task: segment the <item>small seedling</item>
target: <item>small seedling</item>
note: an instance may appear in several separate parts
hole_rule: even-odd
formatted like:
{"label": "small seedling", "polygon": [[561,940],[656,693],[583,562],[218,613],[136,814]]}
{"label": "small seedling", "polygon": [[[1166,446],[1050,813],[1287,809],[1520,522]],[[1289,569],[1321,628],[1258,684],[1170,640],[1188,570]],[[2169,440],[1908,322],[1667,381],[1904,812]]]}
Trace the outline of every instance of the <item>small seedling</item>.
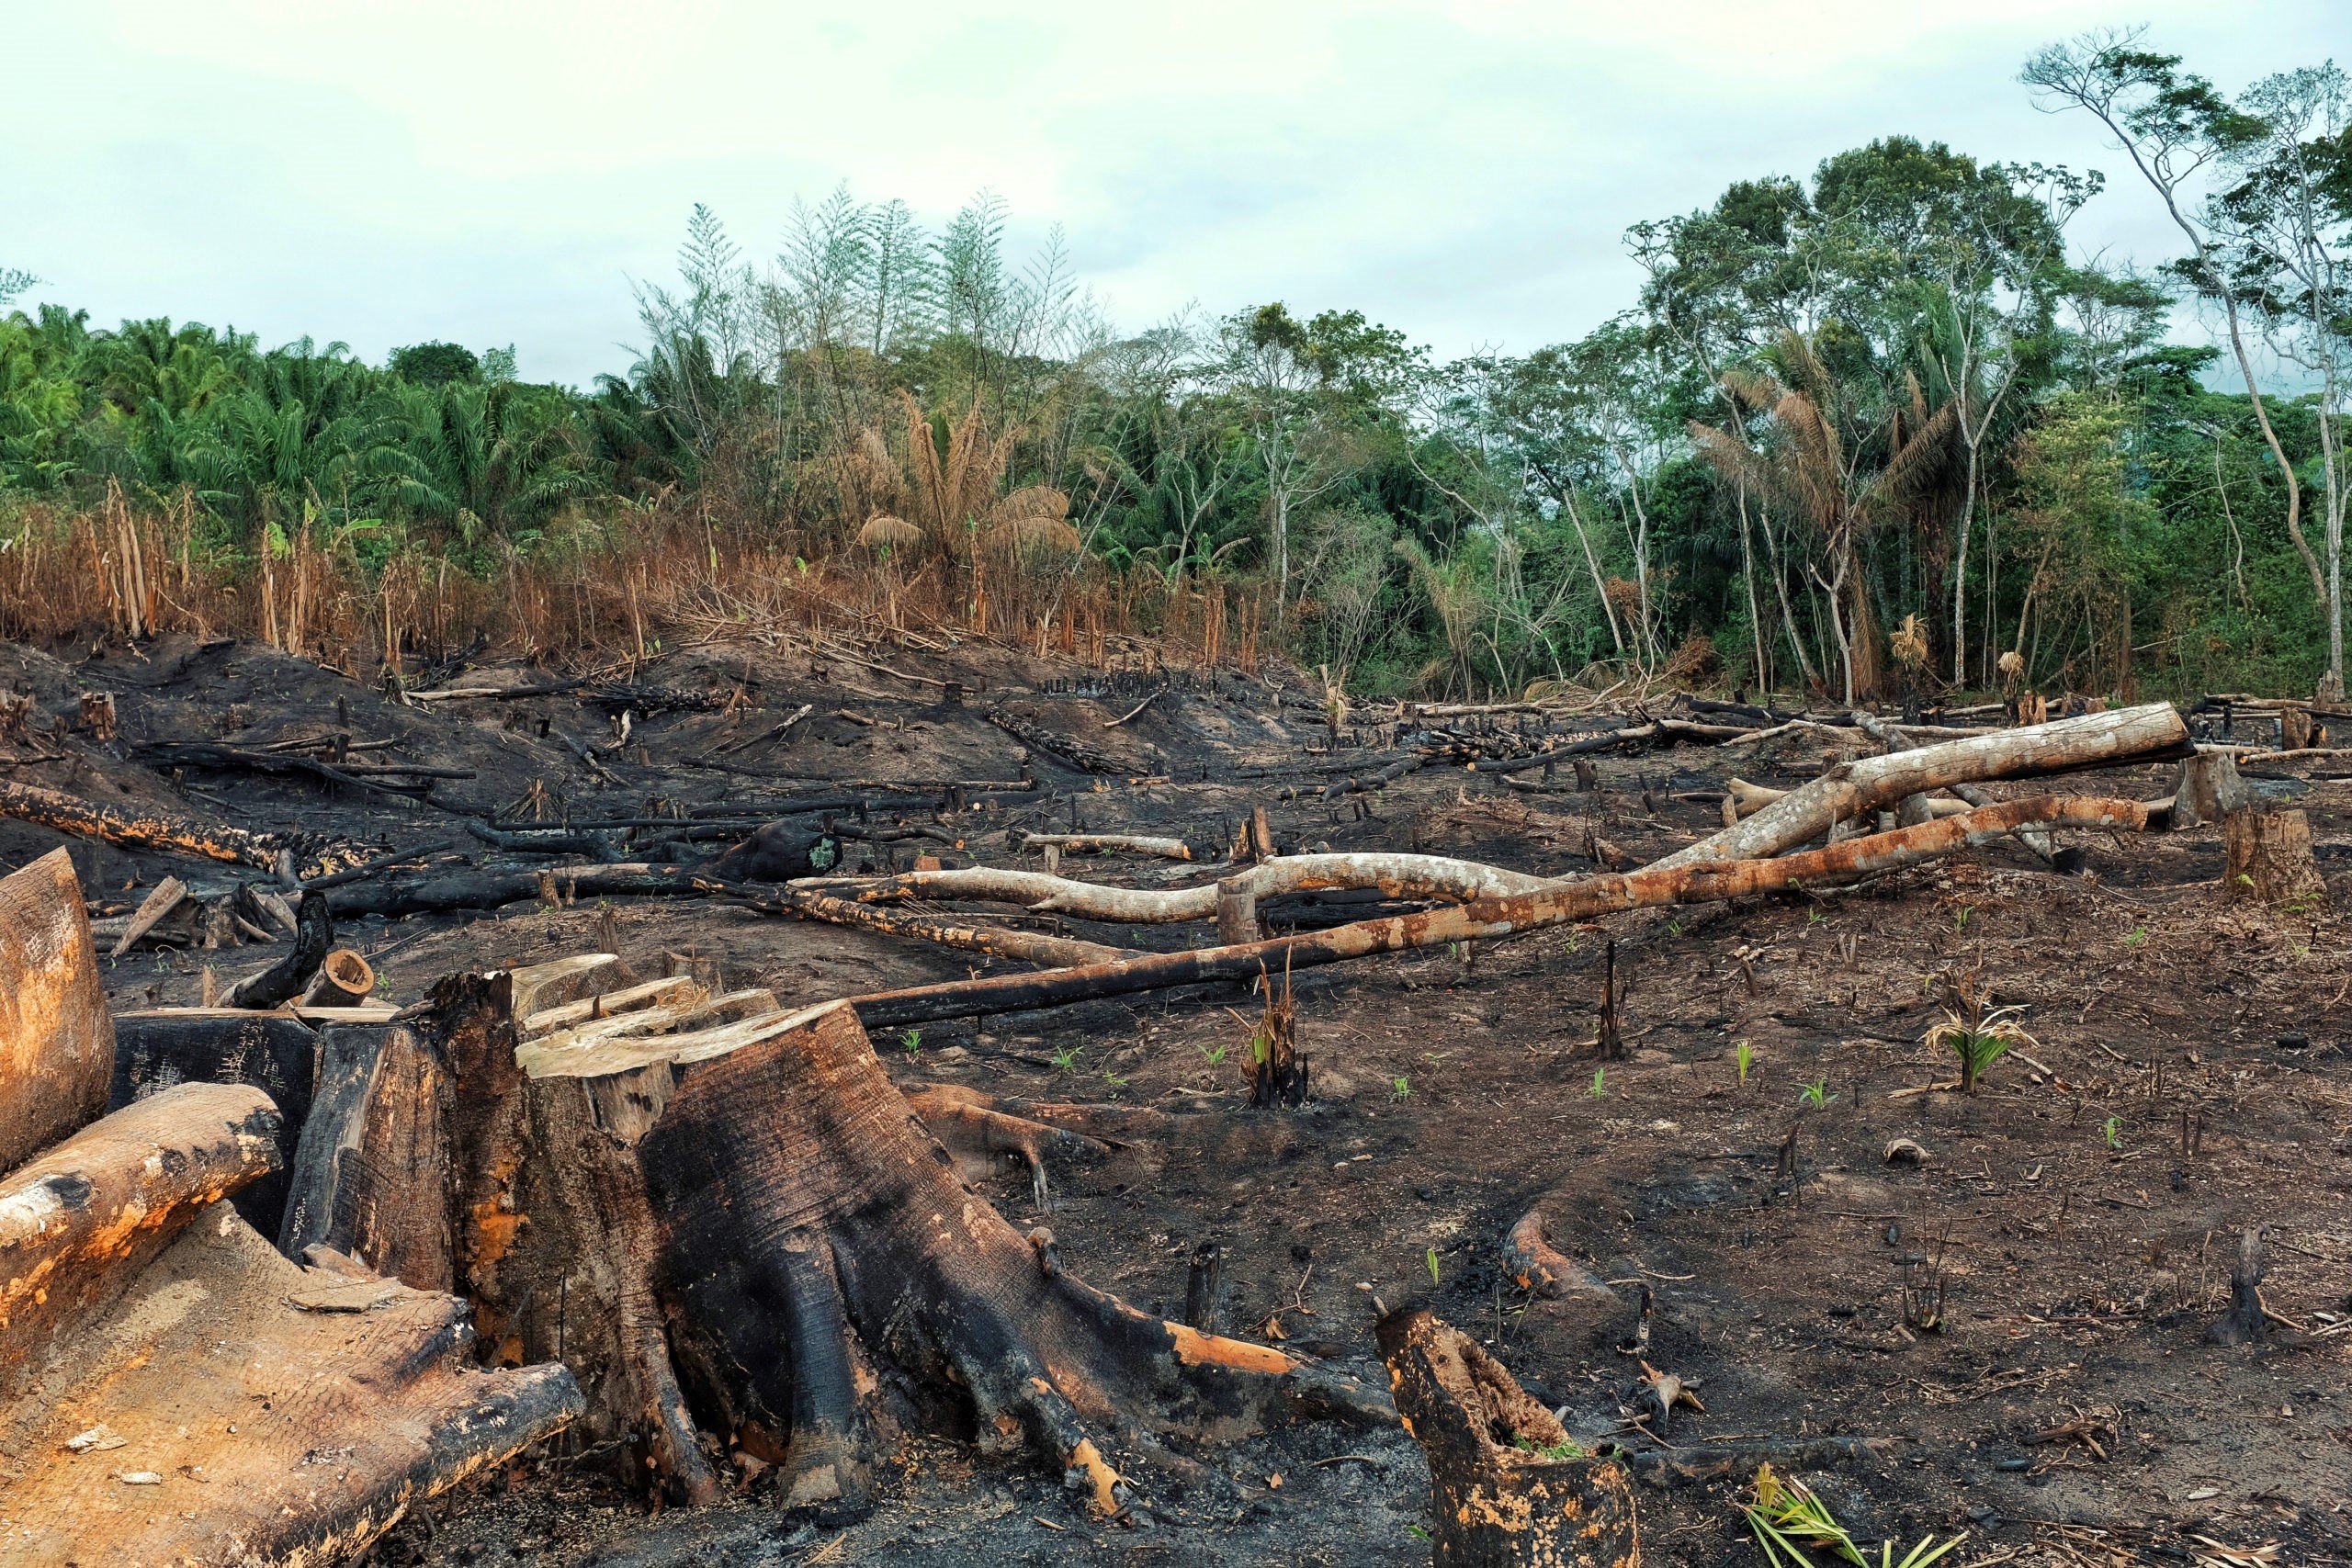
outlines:
{"label": "small seedling", "polygon": [[1408,1077],[1402,1074],[1392,1079],[1391,1093],[1392,1103],[1403,1101],[1409,1098],[1411,1091]]}
{"label": "small seedling", "polygon": [[1225,1043],[1221,1042],[1212,1047],[1195,1044],[1195,1048],[1208,1065],[1212,1066],[1221,1065],[1228,1053],[1228,1045]]}
{"label": "small seedling", "polygon": [[1971,907],[1962,905],[1956,908],[1954,916],[1954,931],[1956,935],[1964,935],[1970,916],[1973,911]]}
{"label": "small seedling", "polygon": [[1073,1066],[1078,1055],[1078,1048],[1073,1046],[1053,1055],[1051,1059],[1057,1068],[1066,1070]]}
{"label": "small seedling", "polygon": [[2147,941],[2147,932],[2144,925],[2135,928],[2122,939],[2121,944],[2129,951],[2137,951],[2143,947]]}
{"label": "small seedling", "polygon": [[2121,1122],[2120,1117],[2109,1116],[2103,1125],[2103,1134],[2108,1146],[2114,1149],[2120,1149],[2123,1146],[2120,1136]]}
{"label": "small seedling", "polygon": [[1809,925],[1820,925],[1826,923],[1825,919],[1817,907],[1808,907],[1807,914]]}
{"label": "small seedling", "polygon": [[910,1055],[919,1054],[922,1043],[922,1032],[915,1028],[908,1028],[902,1032],[900,1043],[904,1051]]}
{"label": "small seedling", "polygon": [[1679,937],[1684,934],[1684,928],[1679,920],[1669,920],[1668,928],[1670,935],[1674,937]]}
{"label": "small seedling", "polygon": [[1815,1109],[1823,1108],[1838,1097],[1826,1089],[1826,1075],[1802,1087],[1800,1092],[1800,1101],[1802,1105]]}
{"label": "small seedling", "polygon": [[1432,1246],[1425,1249],[1425,1262],[1431,1279],[1433,1289],[1441,1283],[1441,1274],[1439,1258],[1436,1248]]}
{"label": "small seedling", "polygon": [[1432,1539],[1428,1530],[1418,1525],[1408,1523],[1404,1527],[1408,1532],[1425,1541]]}
{"label": "small seedling", "polygon": [[1127,1085],[1129,1080],[1106,1068],[1103,1075],[1106,1084],[1113,1089],[1124,1089]]}
{"label": "small seedling", "polygon": [[1743,1040],[1737,1043],[1736,1049],[1736,1061],[1738,1084],[1744,1087],[1748,1078],[1753,1062],[1753,1053],[1749,1042]]}
{"label": "small seedling", "polygon": [[1591,1097],[1597,1099],[1605,1097],[1606,1092],[1605,1080],[1606,1067],[1597,1067],[1591,1079],[1590,1091]]}

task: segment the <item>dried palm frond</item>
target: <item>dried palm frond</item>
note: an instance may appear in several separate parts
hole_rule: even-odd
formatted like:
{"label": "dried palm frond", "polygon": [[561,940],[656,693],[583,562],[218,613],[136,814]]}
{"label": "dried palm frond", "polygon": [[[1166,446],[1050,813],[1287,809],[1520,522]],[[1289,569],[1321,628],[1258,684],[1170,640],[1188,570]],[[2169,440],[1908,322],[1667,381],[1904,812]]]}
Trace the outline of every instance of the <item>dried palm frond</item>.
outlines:
{"label": "dried palm frond", "polygon": [[989,536],[991,543],[1001,543],[1024,552],[1057,552],[1074,555],[1081,548],[1082,540],[1077,529],[1063,520],[1052,516],[1032,515],[1013,518],[996,526]]}
{"label": "dried palm frond", "polygon": [[897,553],[910,550],[928,543],[929,536],[921,528],[894,515],[877,514],[869,519],[860,531],[857,543],[869,549],[888,549]]}
{"label": "dried palm frond", "polygon": [[1068,518],[1070,505],[1069,495],[1057,489],[1045,485],[1031,485],[1011,491],[994,502],[989,513],[991,521],[999,524],[1024,517]]}
{"label": "dried palm frond", "polygon": [[1918,669],[1926,664],[1929,652],[1929,646],[1925,625],[1915,612],[1906,615],[1891,638],[1890,648],[1895,661],[1907,669]]}
{"label": "dried palm frond", "polygon": [[1996,663],[2006,685],[2015,686],[2020,679],[2024,671],[2024,660],[2019,651],[2013,649],[2003,652]]}

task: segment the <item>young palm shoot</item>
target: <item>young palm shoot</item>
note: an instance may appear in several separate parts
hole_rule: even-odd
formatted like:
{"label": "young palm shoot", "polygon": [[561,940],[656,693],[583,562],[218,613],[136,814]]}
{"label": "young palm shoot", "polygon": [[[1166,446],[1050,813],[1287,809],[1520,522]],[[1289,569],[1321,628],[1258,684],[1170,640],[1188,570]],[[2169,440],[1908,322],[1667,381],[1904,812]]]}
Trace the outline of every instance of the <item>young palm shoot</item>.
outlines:
{"label": "young palm shoot", "polygon": [[1863,1568],[1927,1568],[1957,1547],[1964,1537],[1957,1535],[1939,1547],[1932,1534],[1923,1539],[1899,1562],[1894,1556],[1894,1541],[1883,1541],[1880,1557],[1875,1565],[1816,1494],[1798,1481],[1779,1477],[1768,1463],[1758,1467],[1751,1500],[1738,1504],[1771,1568],[1815,1568],[1799,1543],[1833,1554],[1833,1558]]}
{"label": "young palm shoot", "polygon": [[1948,1011],[1944,1020],[1929,1029],[1924,1040],[1930,1047],[1947,1047],[1956,1055],[1960,1068],[1960,1087],[1964,1093],[1975,1094],[1980,1077],[2017,1044],[2034,1045],[2039,1043],[2016,1020],[2024,1009],[2013,1006],[1984,1010],[1972,1008],[1973,1017],[1963,1017],[1959,1011]]}

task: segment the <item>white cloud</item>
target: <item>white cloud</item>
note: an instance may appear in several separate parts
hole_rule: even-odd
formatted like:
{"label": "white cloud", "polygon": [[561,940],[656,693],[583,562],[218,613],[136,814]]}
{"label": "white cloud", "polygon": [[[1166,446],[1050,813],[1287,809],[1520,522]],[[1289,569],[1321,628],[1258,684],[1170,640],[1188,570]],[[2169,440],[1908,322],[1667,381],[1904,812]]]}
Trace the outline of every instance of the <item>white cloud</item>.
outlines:
{"label": "white cloud", "polygon": [[2154,260],[2169,246],[2155,213],[2083,121],[2037,114],[2012,78],[2031,48],[2087,26],[2137,19],[2225,86],[2343,49],[2338,1],[1985,0],[1957,19],[1854,0],[1466,0],[1460,4],[1214,0],[1181,6],[899,5],[857,13],[800,4],[268,3],[85,3],[0,25],[21,65],[0,109],[0,262],[31,267],[99,319],[162,313],[349,342],[366,355],[433,335],[521,345],[525,373],[576,380],[620,365],[633,324],[626,276],[663,271],[691,202],[711,202],[752,253],[772,247],[796,196],[817,197],[845,178],[862,197],[904,196],[934,223],[983,185],[1010,199],[1024,236],[1061,221],[1084,276],[1121,320],[1136,324],[1197,299],[1214,310],[1281,296],[1304,308],[1351,304],[1449,351],[1489,342],[1522,348],[1578,332],[1630,300],[1635,276],[1618,243],[1626,223],[1701,205],[1740,175],[1806,172],[1825,155],[1893,131],[1941,140],[1981,156],[2101,164],[2119,176],[2078,232]]}

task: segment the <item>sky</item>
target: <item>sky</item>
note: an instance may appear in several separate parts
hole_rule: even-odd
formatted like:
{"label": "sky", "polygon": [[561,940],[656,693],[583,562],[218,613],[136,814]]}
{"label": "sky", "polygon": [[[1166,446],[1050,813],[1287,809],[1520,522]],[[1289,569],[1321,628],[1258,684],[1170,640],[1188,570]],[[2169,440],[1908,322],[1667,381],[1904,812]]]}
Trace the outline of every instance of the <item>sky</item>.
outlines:
{"label": "sky", "polygon": [[983,187],[1010,203],[1016,253],[1060,224],[1080,276],[1114,323],[1136,330],[1188,308],[1216,313],[1280,299],[1299,311],[1353,307],[1442,353],[1525,350],[1576,336],[1632,302],[1640,277],[1621,243],[1629,223],[1705,206],[1734,178],[1808,172],[1828,153],[1901,132],[1980,156],[2104,168],[2110,185],[2072,231],[2083,251],[2157,262],[2177,249],[2158,207],[2088,119],[2038,111],[2014,76],[2038,46],[2093,27],[2146,24],[2150,41],[2233,92],[2265,73],[2352,53],[2352,0],[1982,0],[1960,11],[1860,0],[1190,1],[1181,6],[904,1],[865,8],[789,0],[13,0],[0,7],[0,39],[16,60],[0,99],[0,262],[42,277],[32,297],[87,309],[96,322],[160,315],[256,332],[265,343],[342,340],[369,360],[419,340],[515,346],[524,377],[580,384],[630,362],[634,279],[665,280],[692,204],[709,203],[751,257],[777,250],[796,197],[816,201],[844,181],[860,199],[905,198],[933,229]]}

